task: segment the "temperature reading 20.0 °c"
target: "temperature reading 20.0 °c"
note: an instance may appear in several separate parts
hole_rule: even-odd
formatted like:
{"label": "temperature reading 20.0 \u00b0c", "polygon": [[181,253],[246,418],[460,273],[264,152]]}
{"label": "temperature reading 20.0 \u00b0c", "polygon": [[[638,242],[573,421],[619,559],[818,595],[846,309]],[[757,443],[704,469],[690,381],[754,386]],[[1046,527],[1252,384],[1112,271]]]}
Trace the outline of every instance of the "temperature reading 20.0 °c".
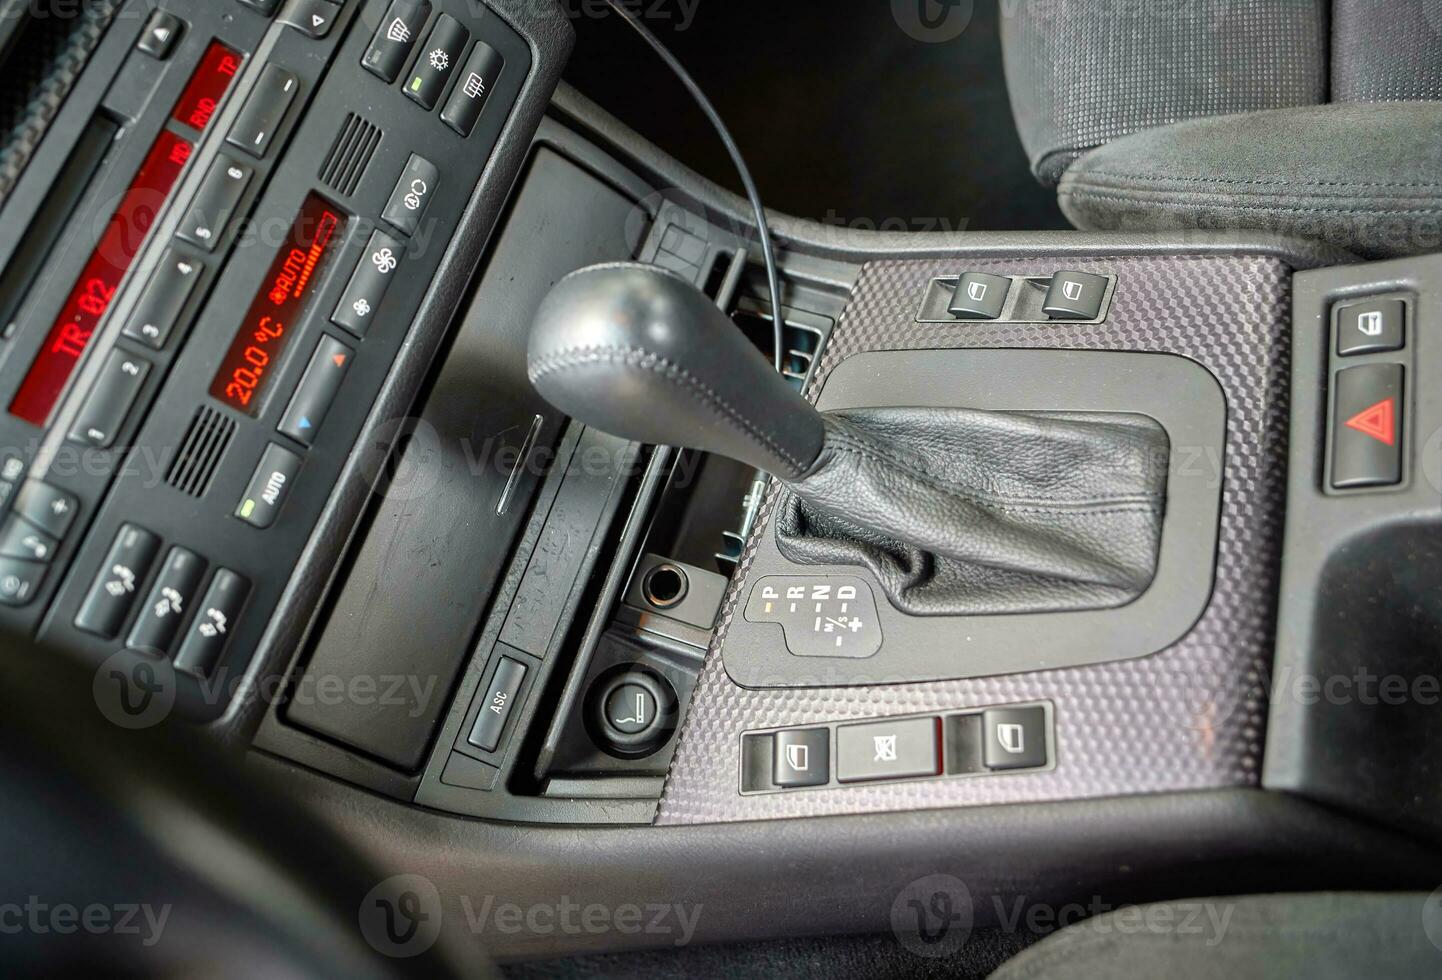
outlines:
{"label": "temperature reading 20.0 \u00b0c", "polygon": [[346,218],[316,194],[308,197],[250,307],[212,383],[211,394],[232,407],[252,415],[257,414],[259,399],[295,329],[309,306],[309,301],[335,243],[340,241]]}

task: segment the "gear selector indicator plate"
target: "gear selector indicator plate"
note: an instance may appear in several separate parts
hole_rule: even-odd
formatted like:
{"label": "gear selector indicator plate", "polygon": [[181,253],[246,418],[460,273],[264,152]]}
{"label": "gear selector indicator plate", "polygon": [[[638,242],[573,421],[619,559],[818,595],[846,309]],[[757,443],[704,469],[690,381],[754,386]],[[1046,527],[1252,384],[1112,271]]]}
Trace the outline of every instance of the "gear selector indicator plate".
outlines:
{"label": "gear selector indicator plate", "polygon": [[872,656],[880,650],[883,638],[878,618],[874,595],[869,584],[860,578],[845,576],[766,576],[753,585],[744,618],[753,623],[773,623],[781,625],[787,649],[796,656],[863,658]]}

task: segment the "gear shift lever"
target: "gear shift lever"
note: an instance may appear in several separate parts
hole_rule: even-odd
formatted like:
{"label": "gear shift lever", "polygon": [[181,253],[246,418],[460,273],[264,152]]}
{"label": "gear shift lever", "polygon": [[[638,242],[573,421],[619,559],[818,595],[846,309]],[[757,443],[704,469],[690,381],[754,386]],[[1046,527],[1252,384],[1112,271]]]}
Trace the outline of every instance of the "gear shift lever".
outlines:
{"label": "gear shift lever", "polygon": [[695,448],[734,458],[789,481],[804,477],[820,454],[826,432],[822,416],[790,387],[720,309],[691,283],[666,270],[640,263],[616,263],[585,268],[562,279],[540,305],[530,338],[529,372],[532,383],[546,399],[569,415],[595,428],[640,442]]}
{"label": "gear shift lever", "polygon": [[894,606],[914,614],[971,615],[1111,607],[1127,603],[1145,591],[1155,572],[1165,495],[1168,436],[1154,420],[1135,415],[982,411],[960,408],[879,408],[819,413],[779,376],[726,316],[689,282],[654,266],[622,262],[583,269],[559,281],[538,309],[529,348],[529,378],[547,400],[585,424],[636,441],[696,448],[737,459],[779,477],[791,492],[778,506],[775,531],[780,552],[797,564],[864,565],[881,581]]}

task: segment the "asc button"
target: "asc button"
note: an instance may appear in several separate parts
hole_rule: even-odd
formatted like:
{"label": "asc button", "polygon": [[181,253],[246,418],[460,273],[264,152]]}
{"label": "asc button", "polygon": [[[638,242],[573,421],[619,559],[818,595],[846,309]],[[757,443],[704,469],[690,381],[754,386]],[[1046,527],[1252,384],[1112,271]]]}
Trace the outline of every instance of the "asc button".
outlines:
{"label": "asc button", "polygon": [[412,154],[382,214],[382,219],[407,236],[414,236],[425,213],[439,181],[439,173],[434,165],[418,155]]}
{"label": "asc button", "polygon": [[273,442],[267,448],[235,512],[235,516],[254,527],[264,530],[272,525],[289,494],[301,464],[300,456]]}
{"label": "asc button", "polygon": [[365,335],[404,255],[404,244],[377,230],[371,238],[332,317],[332,322],[360,338]]}
{"label": "asc button", "polygon": [[187,632],[175,662],[176,668],[198,676],[209,676],[219,661],[250,590],[249,582],[234,572],[221,567],[216,573]]}
{"label": "asc button", "polygon": [[493,751],[497,748],[507,719],[512,711],[527,671],[526,665],[503,655],[500,659],[477,717],[467,739],[471,745],[483,751]]}

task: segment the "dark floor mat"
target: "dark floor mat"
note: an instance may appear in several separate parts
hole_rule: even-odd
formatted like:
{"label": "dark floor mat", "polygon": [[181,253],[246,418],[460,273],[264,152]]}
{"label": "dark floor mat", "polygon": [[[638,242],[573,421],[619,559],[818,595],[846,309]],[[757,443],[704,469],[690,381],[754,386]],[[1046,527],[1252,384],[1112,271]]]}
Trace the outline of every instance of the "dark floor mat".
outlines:
{"label": "dark floor mat", "polygon": [[[1052,193],[1035,183],[1016,134],[1005,89],[998,30],[999,0],[787,0],[734,0],[710,4],[695,0],[631,0],[645,22],[694,75],[734,133],[769,208],[851,227],[917,231],[1067,228]],[[596,0],[569,4],[579,40],[566,79],[600,105],[696,170],[728,187],[740,190],[728,159],[703,117],[652,52]],[[934,17],[926,28],[917,12]]]}

